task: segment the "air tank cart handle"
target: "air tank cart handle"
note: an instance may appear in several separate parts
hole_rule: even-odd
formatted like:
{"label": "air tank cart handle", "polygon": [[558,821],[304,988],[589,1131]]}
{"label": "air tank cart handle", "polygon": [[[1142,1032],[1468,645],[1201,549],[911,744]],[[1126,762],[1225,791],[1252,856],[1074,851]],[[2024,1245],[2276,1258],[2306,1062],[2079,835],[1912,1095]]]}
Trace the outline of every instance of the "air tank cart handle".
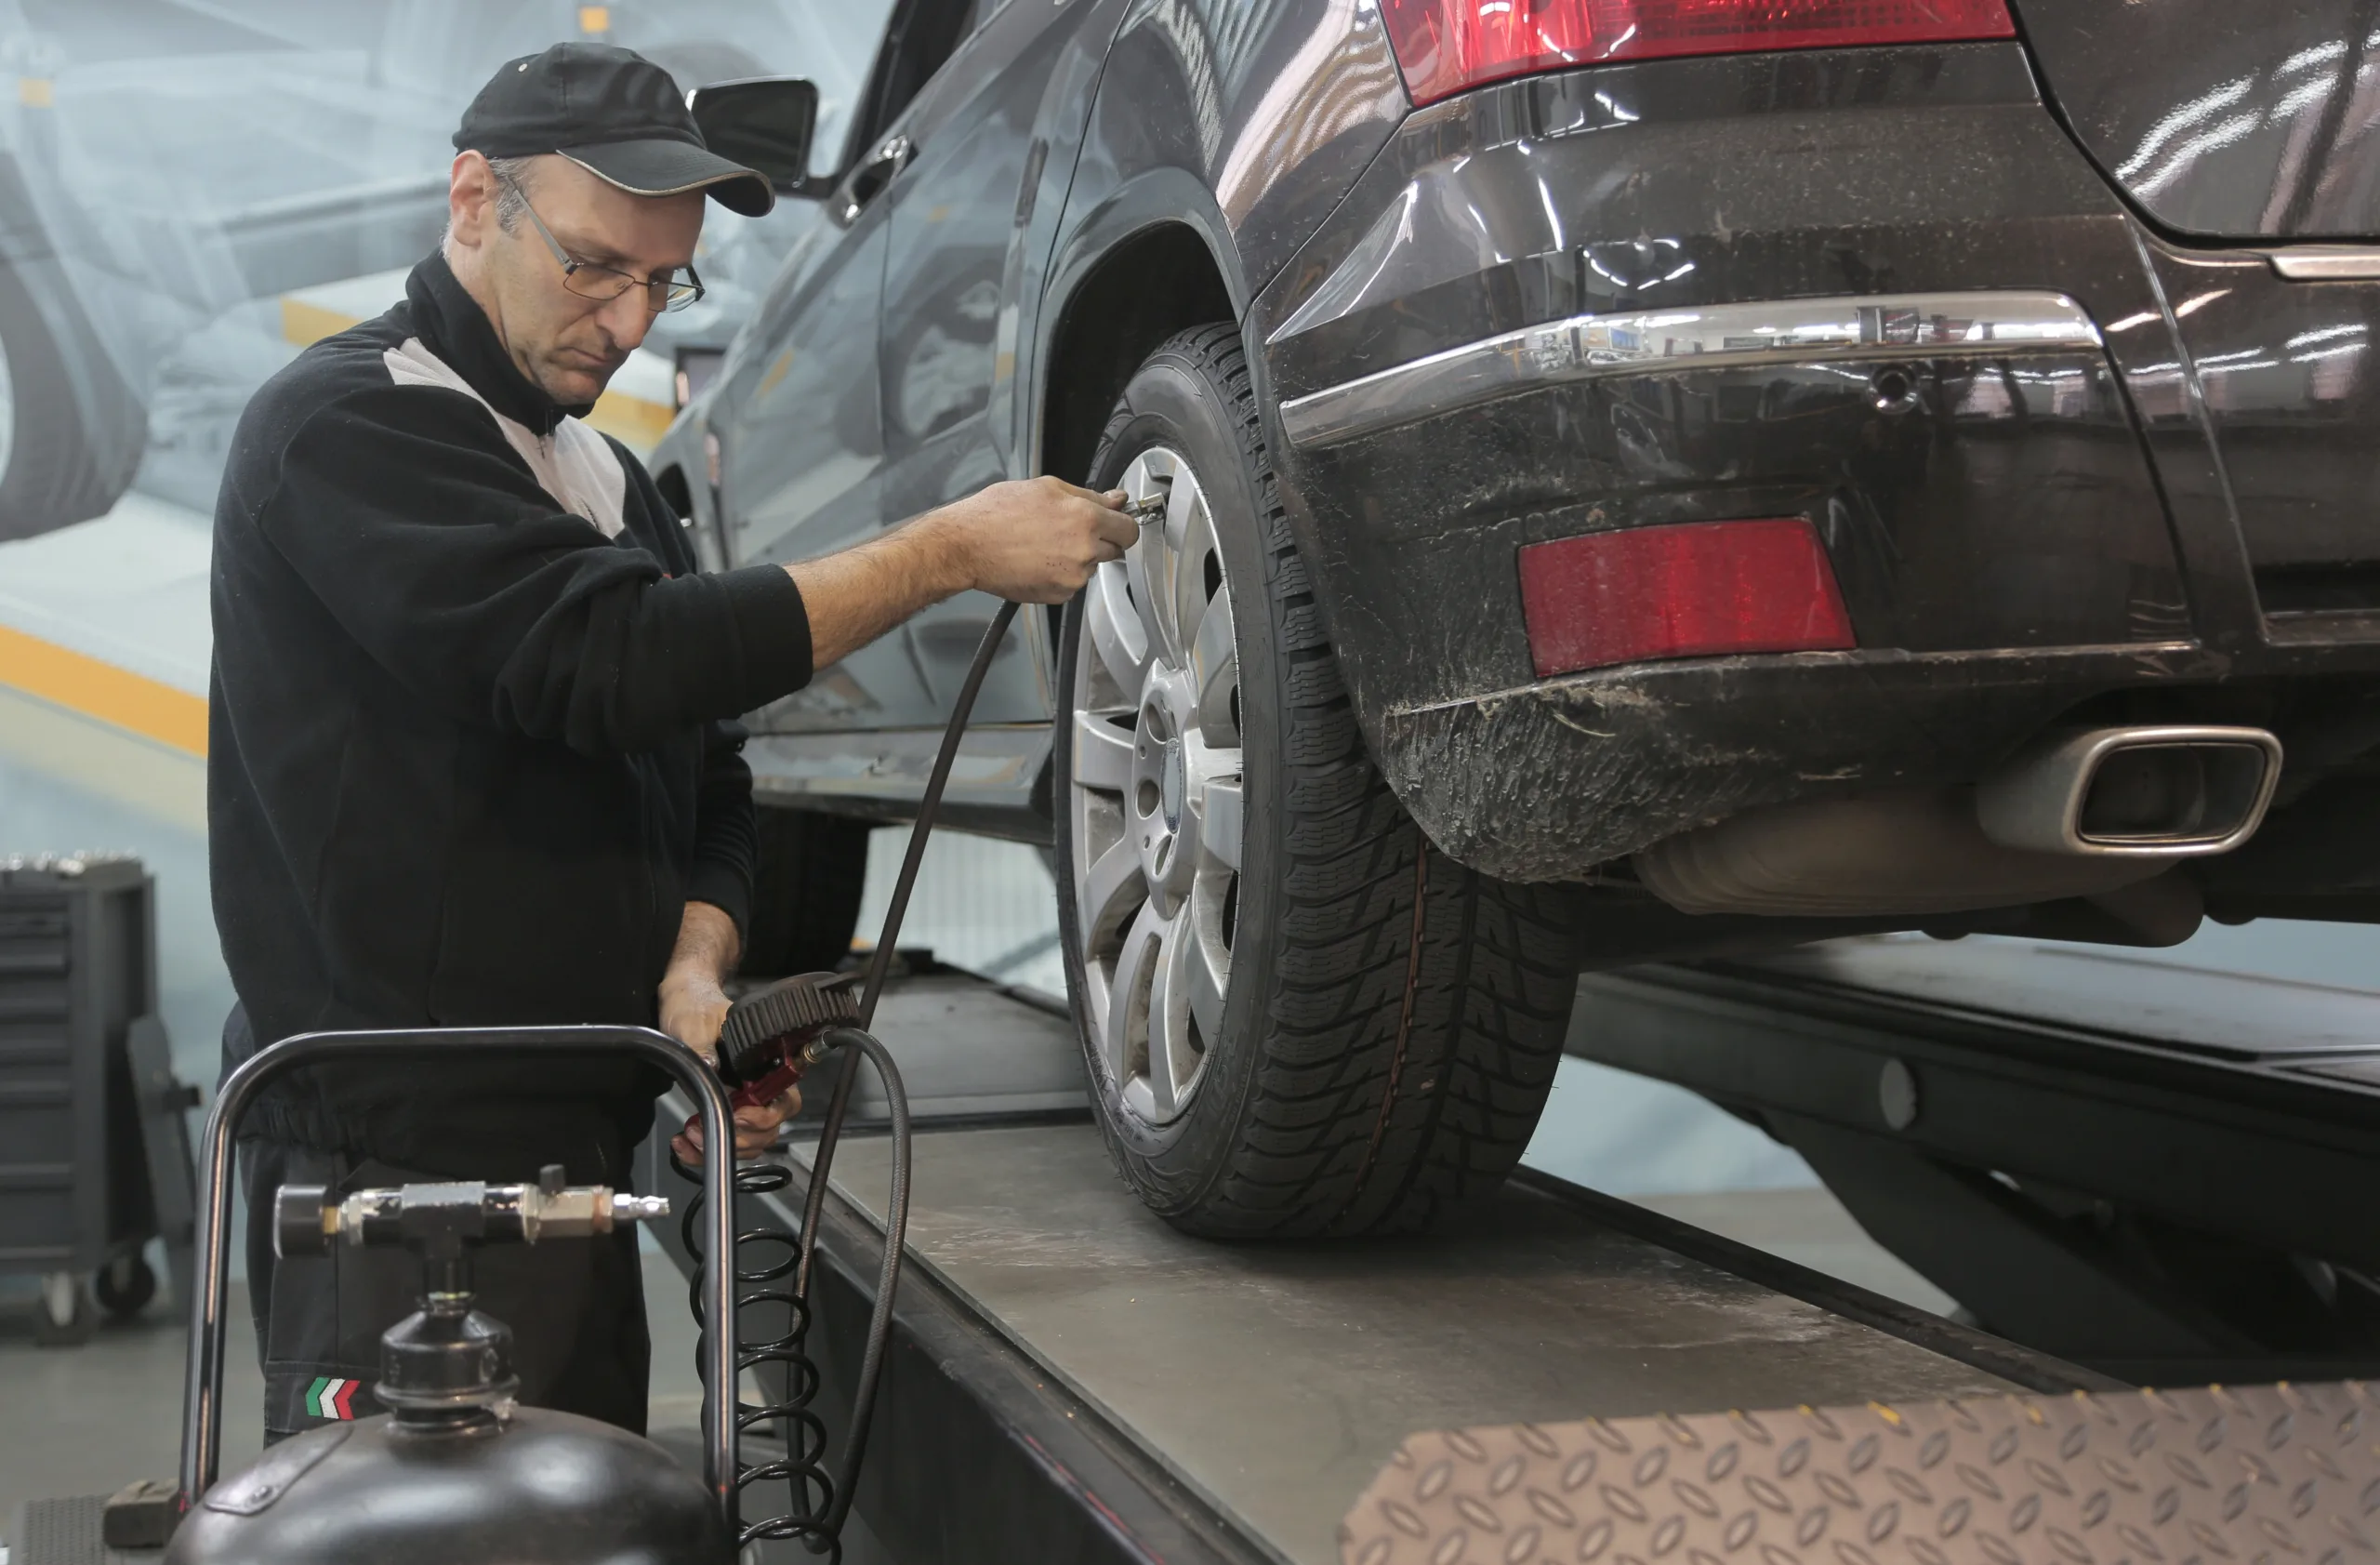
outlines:
{"label": "air tank cart handle", "polygon": [[[318,1187],[284,1187],[275,1203],[276,1246],[284,1253],[321,1253],[334,1243],[411,1245],[424,1255],[426,1309],[390,1334],[417,1397],[398,1386],[392,1409],[435,1418],[441,1405],[469,1414],[507,1390],[509,1333],[469,1309],[471,1250],[481,1244],[589,1235],[668,1214],[666,1199],[619,1194],[602,1187],[566,1187],[556,1166],[533,1186],[466,1182],[358,1191],[335,1203]],[[262,1087],[303,1066],[396,1057],[627,1054],[663,1069],[696,1104],[707,1147],[731,1147],[734,1137],[726,1089],[698,1055],[658,1032],[640,1028],[571,1027],[302,1034],[263,1049],[226,1078],[207,1119],[195,1247],[196,1267],[179,1488],[185,1515],[218,1477],[232,1147],[240,1121]],[[703,1346],[703,1485],[724,1525],[734,1530],[734,1339],[733,1331],[709,1333]],[[702,1168],[707,1235],[699,1285],[715,1320],[733,1320],[733,1158],[710,1158]]]}

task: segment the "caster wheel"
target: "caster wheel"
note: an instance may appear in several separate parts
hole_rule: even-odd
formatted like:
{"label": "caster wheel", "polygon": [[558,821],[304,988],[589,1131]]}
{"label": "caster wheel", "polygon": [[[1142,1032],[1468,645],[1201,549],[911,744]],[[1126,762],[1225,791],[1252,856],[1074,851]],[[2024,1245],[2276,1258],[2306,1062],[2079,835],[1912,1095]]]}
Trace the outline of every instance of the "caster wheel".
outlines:
{"label": "caster wheel", "polygon": [[54,1273],[45,1276],[35,1314],[35,1342],[42,1346],[73,1346],[86,1343],[96,1329],[97,1313],[80,1280],[71,1273]]}
{"label": "caster wheel", "polygon": [[136,1254],[121,1257],[95,1274],[92,1288],[99,1306],[112,1315],[125,1318],[138,1313],[155,1298],[158,1278],[143,1257]]}

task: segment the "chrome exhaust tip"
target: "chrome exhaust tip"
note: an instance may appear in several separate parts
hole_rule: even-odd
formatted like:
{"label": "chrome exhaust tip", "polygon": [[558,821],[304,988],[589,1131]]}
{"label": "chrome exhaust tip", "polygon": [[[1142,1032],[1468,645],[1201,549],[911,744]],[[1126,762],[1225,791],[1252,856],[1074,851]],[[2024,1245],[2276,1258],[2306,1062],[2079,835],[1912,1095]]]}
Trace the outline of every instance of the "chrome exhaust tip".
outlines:
{"label": "chrome exhaust tip", "polygon": [[1985,836],[2002,846],[2060,855],[2173,857],[2222,854],[2241,845],[2259,829],[2277,787],[2283,755],[2278,738],[2261,728],[2208,725],[2166,725],[2055,731],[2040,737],[1977,785],[1976,810]]}

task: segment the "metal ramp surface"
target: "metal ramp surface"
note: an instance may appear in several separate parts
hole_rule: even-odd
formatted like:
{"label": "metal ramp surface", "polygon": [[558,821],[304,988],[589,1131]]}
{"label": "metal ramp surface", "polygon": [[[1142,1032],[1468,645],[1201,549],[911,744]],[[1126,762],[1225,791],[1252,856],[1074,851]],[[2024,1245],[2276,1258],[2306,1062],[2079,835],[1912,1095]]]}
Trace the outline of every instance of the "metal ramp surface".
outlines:
{"label": "metal ramp surface", "polygon": [[[853,1565],[1100,1560],[1452,1565],[1612,1560],[1613,1565],[2078,1565],[2265,1559],[2342,1565],[2380,1555],[2380,1404],[2359,1384],[2137,1393],[2111,1376],[1922,1312],[1528,1170],[1463,1225],[1428,1238],[1328,1244],[1223,1245],[1183,1237],[1146,1213],[1118,1179],[1088,1120],[1041,1111],[1006,1120],[980,1100],[917,1134],[906,1272],[857,1512],[866,1531]],[[1682,1079],[1710,1034],[1741,1055],[1751,1035],[1831,1037],[1841,1058],[1787,1048],[1778,1081],[1815,1069],[1814,1102],[1871,1132],[1959,1120],[1962,1049],[2027,1091],[2076,1090],[2072,1014],[2036,1037],[2003,1015],[1977,1015],[1940,995],[1844,994],[1838,975],[1652,970],[1583,984],[1597,1027],[1632,1038]],[[843,1144],[826,1210],[812,1342],[828,1427],[840,1427],[880,1254],[890,1142],[862,1130]],[[1069,1024],[1043,1008],[951,978],[935,991],[934,1037],[903,1036],[897,991],[879,1014],[879,1031],[909,1069],[980,1033],[1050,1081],[1075,1054]],[[2228,1064],[2272,1078],[2281,1101],[2252,1086],[2204,1117],[2244,1135],[2290,1107],[2303,1076],[2263,1057]],[[808,1147],[784,1147],[795,1181],[755,1205],[789,1227],[802,1201]],[[2196,1056],[2170,1040],[2092,1038],[2161,1069]],[[2169,1119],[2204,1094],[2185,1071],[2148,1095]],[[1890,1059],[1917,1078],[1917,1111],[1883,1086]],[[2309,1146],[2352,1155],[2354,1114]],[[1895,1006],[1896,1028],[1845,1031]],[[2360,1041],[2333,1034],[2320,1057],[2353,1053]]]}
{"label": "metal ramp surface", "polygon": [[[1259,1560],[1308,1565],[1337,1559],[1347,1509],[1409,1434],[1429,1428],[1891,1398],[1913,1401],[2069,1390],[2115,1383],[1541,1175],[1528,1174],[1457,1230],[1417,1239],[1327,1244],[1226,1245],[1187,1238],[1149,1214],[1121,1183],[1087,1119],[999,1123],[978,1102],[956,1123],[917,1134],[906,1274],[858,1509],[875,1541],[903,1565],[998,1559]],[[829,1427],[837,1427],[879,1263],[890,1142],[859,1133],[838,1152],[813,1340]],[[944,984],[932,1038],[904,1034],[901,993],[889,994],[878,1028],[909,1072],[978,1027],[1013,1049],[1037,1027],[1051,1061],[1075,1057],[1069,1024],[992,990]],[[805,1193],[801,1175],[747,1215],[790,1227]],[[806,1169],[807,1147],[786,1148],[797,1171]]]}

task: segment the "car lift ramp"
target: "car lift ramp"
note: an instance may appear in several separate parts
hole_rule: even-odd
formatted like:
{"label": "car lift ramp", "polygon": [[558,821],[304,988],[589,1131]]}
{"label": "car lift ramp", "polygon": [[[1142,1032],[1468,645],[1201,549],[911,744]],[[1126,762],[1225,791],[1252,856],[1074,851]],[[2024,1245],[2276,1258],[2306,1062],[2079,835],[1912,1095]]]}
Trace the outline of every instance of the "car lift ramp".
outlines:
{"label": "car lift ramp", "polygon": [[[866,1532],[849,1558],[937,1565],[1004,1560],[1337,1561],[1349,1507],[1421,1432],[1518,1425],[1559,1432],[1578,1422],[1790,1407],[2016,1405],[2011,1397],[2115,1388],[2118,1383],[1534,1173],[1448,1232],[1389,1240],[1226,1245],[1185,1237],[1148,1214],[1119,1180],[1087,1114],[1052,1108],[1051,1084],[1080,1081],[1070,1023],[1020,998],[945,972],[890,990],[876,1029],[901,1060],[919,1110],[906,1270],[856,1510]],[[840,1430],[879,1261],[890,1141],[863,1132],[844,1140],[824,1220],[810,1351],[821,1366],[820,1411]],[[738,1225],[793,1227],[806,1190],[800,1172],[787,1188],[751,1201]],[[986,1091],[985,1064],[1015,1070],[1023,1107],[1012,1117]],[[972,1057],[962,1091],[944,1091],[945,1073]],[[803,1172],[809,1151],[796,1140],[785,1153]],[[756,1490],[747,1514],[775,1508]]]}
{"label": "car lift ramp", "polygon": [[1572,1054],[1687,1086],[1761,1125],[1802,1154],[1869,1233],[1997,1332],[2134,1382],[2162,1385],[2374,1375],[2380,1360],[2380,993],[2186,967],[2104,948],[1897,935],[1834,942],[1763,959],[1644,967],[1583,980],[1567,1046]]}

